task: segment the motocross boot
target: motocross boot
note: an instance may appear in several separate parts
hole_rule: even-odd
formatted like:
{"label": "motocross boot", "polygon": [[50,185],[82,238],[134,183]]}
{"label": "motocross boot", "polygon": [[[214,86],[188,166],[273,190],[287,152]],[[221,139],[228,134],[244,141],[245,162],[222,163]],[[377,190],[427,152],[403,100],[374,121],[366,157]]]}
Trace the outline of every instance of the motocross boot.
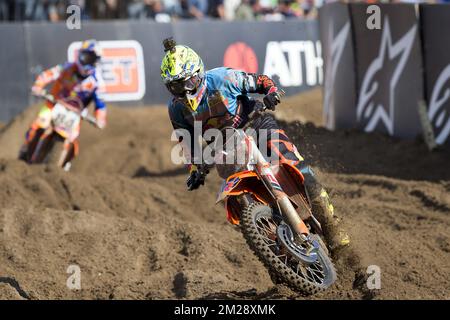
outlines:
{"label": "motocross boot", "polygon": [[310,167],[306,167],[302,171],[305,179],[304,184],[310,200],[313,213],[320,223],[326,240],[332,251],[345,247],[350,244],[350,239],[348,235],[340,225],[340,220],[334,213],[334,208],[329,199],[327,192],[317,180],[314,175]]}
{"label": "motocross boot", "polygon": [[18,160],[22,160],[23,161],[28,162],[28,146],[27,144],[23,144],[20,149],[19,152],[18,156]]}

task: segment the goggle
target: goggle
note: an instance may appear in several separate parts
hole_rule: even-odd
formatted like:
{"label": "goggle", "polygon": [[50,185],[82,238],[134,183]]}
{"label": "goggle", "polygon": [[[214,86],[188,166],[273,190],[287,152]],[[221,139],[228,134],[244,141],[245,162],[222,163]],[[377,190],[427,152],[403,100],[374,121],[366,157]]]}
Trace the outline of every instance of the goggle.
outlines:
{"label": "goggle", "polygon": [[100,58],[95,52],[88,50],[83,50],[79,52],[78,60],[81,65],[84,66],[95,66],[95,65]]}
{"label": "goggle", "polygon": [[198,87],[201,82],[201,77],[197,74],[194,75],[187,79],[178,80],[172,81],[167,84],[168,89],[173,95],[181,97],[185,95],[188,92],[194,92]]}

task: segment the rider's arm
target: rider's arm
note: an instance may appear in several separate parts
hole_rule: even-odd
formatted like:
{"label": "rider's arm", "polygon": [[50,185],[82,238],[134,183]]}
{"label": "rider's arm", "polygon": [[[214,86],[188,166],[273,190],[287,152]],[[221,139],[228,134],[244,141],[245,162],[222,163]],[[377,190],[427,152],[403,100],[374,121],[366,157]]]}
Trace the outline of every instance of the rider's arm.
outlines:
{"label": "rider's arm", "polygon": [[169,104],[169,115],[171,123],[175,131],[175,135],[178,142],[182,149],[183,155],[190,171],[192,165],[195,161],[193,157],[195,153],[194,150],[194,130],[192,126],[185,120],[182,110],[183,107],[173,100]]}
{"label": "rider's arm", "polygon": [[261,74],[247,73],[240,71],[234,70],[230,70],[230,77],[233,81],[230,82],[233,89],[239,91],[244,94],[251,93],[255,93],[262,94],[266,95],[278,91],[275,82],[269,77],[265,75]]}
{"label": "rider's arm", "polygon": [[60,75],[63,68],[62,65],[58,65],[54,67],[47,70],[46,70],[39,75],[36,80],[32,87],[32,92],[36,94],[41,94],[47,85],[48,85],[56,80]]}
{"label": "rider's arm", "polygon": [[264,94],[265,96],[263,100],[265,107],[270,110],[274,111],[277,104],[279,104],[281,100],[281,97],[276,86],[274,81],[266,75],[259,75],[237,71],[234,71],[234,75],[230,75],[229,77],[232,81],[229,81],[231,89],[232,90],[239,92],[239,89],[242,94],[255,93]]}

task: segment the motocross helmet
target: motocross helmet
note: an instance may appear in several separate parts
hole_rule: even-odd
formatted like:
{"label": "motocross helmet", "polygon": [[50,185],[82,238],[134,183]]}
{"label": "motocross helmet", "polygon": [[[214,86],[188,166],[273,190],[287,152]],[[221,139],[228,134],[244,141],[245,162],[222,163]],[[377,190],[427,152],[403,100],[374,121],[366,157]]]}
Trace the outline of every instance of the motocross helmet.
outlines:
{"label": "motocross helmet", "polygon": [[96,40],[85,40],[82,44],[79,50],[78,55],[76,62],[78,70],[81,75],[86,77],[94,74],[95,72],[97,62],[101,59],[101,50]]}
{"label": "motocross helmet", "polygon": [[196,111],[206,91],[204,64],[199,56],[195,51],[188,47],[183,45],[177,45],[171,37],[163,42],[166,54],[162,60],[161,69],[161,76],[164,83],[171,94],[178,98],[182,98],[193,111]]}

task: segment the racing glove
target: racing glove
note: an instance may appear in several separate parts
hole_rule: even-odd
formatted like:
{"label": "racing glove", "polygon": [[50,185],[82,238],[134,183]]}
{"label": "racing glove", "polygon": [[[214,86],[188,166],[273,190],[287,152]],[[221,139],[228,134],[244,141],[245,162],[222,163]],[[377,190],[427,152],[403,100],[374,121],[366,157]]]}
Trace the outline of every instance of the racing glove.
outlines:
{"label": "racing glove", "polygon": [[274,111],[277,104],[278,105],[281,101],[281,96],[278,91],[276,87],[272,87],[263,99],[264,104],[269,110]]}
{"label": "racing glove", "polygon": [[208,170],[204,171],[199,170],[196,165],[191,165],[190,170],[190,175],[187,180],[187,186],[189,191],[191,191],[199,188],[201,186],[199,185],[204,185],[206,176],[209,172]]}
{"label": "racing glove", "polygon": [[264,94],[263,102],[267,109],[274,111],[277,104],[281,103],[281,95],[275,83],[272,79],[265,75],[248,74],[249,92],[253,93],[257,93]]}
{"label": "racing glove", "polygon": [[32,94],[39,97],[42,96],[46,95],[47,93],[47,91],[43,88],[39,86],[34,85],[31,90]]}

